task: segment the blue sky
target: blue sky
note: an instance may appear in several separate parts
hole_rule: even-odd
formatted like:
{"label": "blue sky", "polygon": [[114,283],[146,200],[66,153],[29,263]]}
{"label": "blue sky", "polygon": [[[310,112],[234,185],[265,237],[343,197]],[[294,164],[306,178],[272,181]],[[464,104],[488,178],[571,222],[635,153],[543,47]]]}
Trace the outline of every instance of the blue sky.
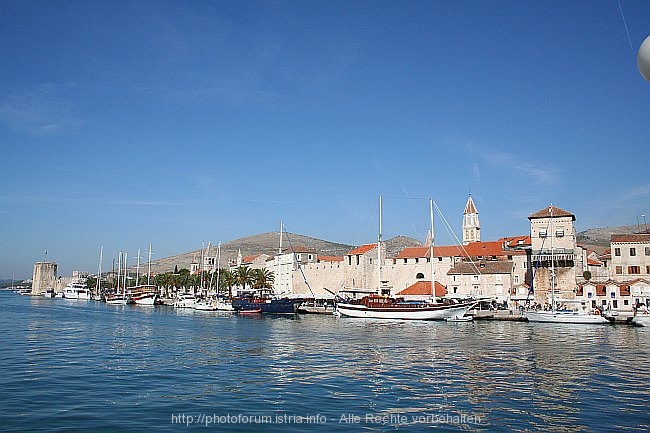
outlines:
{"label": "blue sky", "polygon": [[[650,210],[648,163],[650,136],[650,86],[636,70],[636,51],[650,31],[650,2],[643,0],[557,1],[372,1],[134,1],[130,2],[0,1],[0,141],[3,147],[0,174],[0,278],[29,277],[34,263],[45,258],[58,262],[60,275],[97,270],[100,246],[104,245],[104,268],[122,250],[132,257],[152,243],[155,259],[198,249],[202,243],[224,241],[279,229],[281,220],[290,232],[356,245],[375,241],[377,231],[377,196],[384,194],[383,236],[407,235],[424,240],[428,226],[428,198],[433,198],[458,236],[469,191],[479,210],[483,241],[530,233],[527,216],[552,203],[577,215],[576,229],[634,224]],[[437,244],[450,244],[455,241],[436,223]]]}

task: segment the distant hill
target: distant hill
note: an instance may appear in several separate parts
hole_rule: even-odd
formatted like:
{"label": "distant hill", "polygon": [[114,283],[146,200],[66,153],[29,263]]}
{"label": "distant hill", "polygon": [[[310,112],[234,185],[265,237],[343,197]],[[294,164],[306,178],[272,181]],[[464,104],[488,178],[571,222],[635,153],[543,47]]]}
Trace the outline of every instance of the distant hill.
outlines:
{"label": "distant hill", "polygon": [[[267,254],[271,256],[277,254],[279,243],[279,232],[270,232],[246,237],[221,244],[221,266],[226,267],[229,260],[235,261],[239,252],[245,257],[260,254]],[[357,246],[332,242],[298,234],[288,233],[283,238],[283,248],[296,247],[304,247],[314,249],[319,255],[330,256],[343,256]],[[610,248],[610,242],[612,234],[629,234],[638,232],[638,226],[624,226],[589,229],[576,234],[578,244],[591,250],[601,253]],[[152,265],[156,272],[164,272],[173,271],[175,267],[181,268],[189,268],[192,261],[200,259],[201,251],[197,250],[173,256],[152,261]],[[393,257],[406,247],[413,247],[422,246],[421,241],[405,236],[398,236],[385,241],[388,256]]]}
{"label": "distant hill", "polygon": [[640,226],[634,225],[632,226],[626,226],[610,227],[589,229],[576,234],[576,239],[578,244],[588,249],[601,253],[610,248],[611,240],[611,236],[614,234],[629,234],[638,233]]}
{"label": "distant hill", "polygon": [[[236,261],[239,251],[243,257],[261,254],[266,254],[273,256],[278,253],[279,241],[279,232],[269,232],[235,240],[221,244],[221,266],[226,267],[229,260]],[[331,242],[303,235],[290,233],[283,236],[283,249],[292,247],[304,247],[314,249],[319,255],[328,256],[344,256],[356,246]],[[152,261],[152,267],[156,273],[174,271],[175,267],[179,269],[188,268],[194,260],[199,261],[201,256],[201,249]],[[386,248],[389,256],[393,256],[406,247],[422,245],[418,240],[403,236],[398,236],[385,241]],[[215,254],[214,249],[211,254]]]}

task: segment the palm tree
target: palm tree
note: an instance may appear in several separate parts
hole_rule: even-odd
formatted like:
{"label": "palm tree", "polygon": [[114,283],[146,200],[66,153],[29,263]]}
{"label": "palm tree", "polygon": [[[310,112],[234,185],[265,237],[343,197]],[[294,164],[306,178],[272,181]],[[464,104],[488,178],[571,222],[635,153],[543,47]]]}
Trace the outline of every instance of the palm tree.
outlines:
{"label": "palm tree", "polygon": [[235,269],[233,274],[235,278],[237,284],[241,286],[244,291],[247,285],[252,285],[254,279],[253,274],[251,270],[248,266],[240,266]]}
{"label": "palm tree", "polygon": [[272,288],[274,281],[274,273],[266,269],[255,269],[251,272],[253,276],[253,287],[259,289],[264,289],[264,288],[268,289]]}
{"label": "palm tree", "polygon": [[234,275],[230,270],[222,269],[220,272],[220,287],[226,286],[228,289],[228,294],[230,300],[232,297],[232,286],[236,285],[237,281]]}

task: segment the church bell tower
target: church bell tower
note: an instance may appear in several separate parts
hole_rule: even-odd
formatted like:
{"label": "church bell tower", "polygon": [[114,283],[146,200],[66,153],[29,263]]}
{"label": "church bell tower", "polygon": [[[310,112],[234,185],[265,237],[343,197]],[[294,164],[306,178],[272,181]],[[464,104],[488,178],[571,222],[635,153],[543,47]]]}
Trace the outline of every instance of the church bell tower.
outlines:
{"label": "church bell tower", "polygon": [[470,194],[464,210],[462,227],[463,233],[463,245],[466,245],[472,242],[480,242],[480,226],[478,214],[475,204]]}

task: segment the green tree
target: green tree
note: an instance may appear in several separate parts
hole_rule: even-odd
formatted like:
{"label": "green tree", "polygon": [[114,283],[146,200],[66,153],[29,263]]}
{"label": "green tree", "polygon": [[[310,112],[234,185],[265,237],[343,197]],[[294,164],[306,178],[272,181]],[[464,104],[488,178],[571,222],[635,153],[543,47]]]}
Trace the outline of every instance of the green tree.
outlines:
{"label": "green tree", "polygon": [[222,287],[226,286],[228,290],[228,297],[232,299],[232,287],[237,284],[237,281],[234,274],[230,270],[222,269],[220,272],[220,282],[219,286]]}
{"label": "green tree", "polygon": [[258,289],[262,289],[266,288],[268,289],[272,288],[274,281],[274,273],[266,269],[254,269],[251,271],[253,279],[252,284],[254,288]]}
{"label": "green tree", "polygon": [[235,269],[233,274],[235,278],[237,284],[241,286],[244,291],[247,285],[252,285],[254,278],[253,274],[251,270],[248,266],[240,266]]}

